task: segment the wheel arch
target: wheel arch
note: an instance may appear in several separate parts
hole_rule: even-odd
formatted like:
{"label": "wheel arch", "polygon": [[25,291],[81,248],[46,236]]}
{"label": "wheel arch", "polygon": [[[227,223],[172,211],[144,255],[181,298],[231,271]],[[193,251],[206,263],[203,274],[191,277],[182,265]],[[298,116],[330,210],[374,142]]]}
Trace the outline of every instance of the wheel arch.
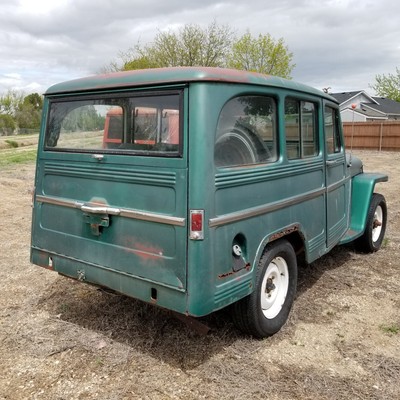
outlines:
{"label": "wheel arch", "polygon": [[294,249],[297,259],[305,254],[306,250],[305,239],[299,224],[293,224],[278,231],[273,233],[268,234],[260,243],[257,249],[256,255],[253,262],[253,270],[256,270],[259,262],[263,254],[266,247],[267,246],[272,243],[283,239],[288,241]]}

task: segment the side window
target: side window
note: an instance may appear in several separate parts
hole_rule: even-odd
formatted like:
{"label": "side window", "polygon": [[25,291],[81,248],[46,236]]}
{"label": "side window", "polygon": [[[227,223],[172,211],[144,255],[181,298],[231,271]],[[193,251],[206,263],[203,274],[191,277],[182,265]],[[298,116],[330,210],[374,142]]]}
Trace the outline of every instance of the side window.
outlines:
{"label": "side window", "polygon": [[276,105],[274,98],[263,96],[242,96],[229,100],[223,108],[220,114],[217,127],[214,158],[216,167],[224,167],[245,165],[277,161]]}
{"label": "side window", "polygon": [[340,153],[342,148],[341,143],[339,125],[339,120],[338,111],[332,107],[326,106],[324,112],[325,137],[326,145],[327,150],[328,154]]}
{"label": "side window", "polygon": [[317,116],[315,103],[303,101],[289,98],[285,100],[285,121],[286,141],[287,153],[289,159],[296,159],[314,156],[318,154],[318,141],[316,116]]}

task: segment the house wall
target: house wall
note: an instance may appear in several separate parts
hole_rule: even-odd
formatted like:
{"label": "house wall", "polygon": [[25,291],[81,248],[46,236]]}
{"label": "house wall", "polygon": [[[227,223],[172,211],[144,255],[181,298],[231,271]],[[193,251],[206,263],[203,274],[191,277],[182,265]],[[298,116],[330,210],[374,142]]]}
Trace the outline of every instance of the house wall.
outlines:
{"label": "house wall", "polygon": [[356,106],[356,108],[360,108],[360,104],[363,103],[369,103],[372,101],[374,101],[371,97],[367,96],[361,92],[356,96],[342,103],[341,102],[340,108],[343,110],[347,108],[352,108],[352,105],[355,104]]}
{"label": "house wall", "polygon": [[346,109],[341,111],[341,118],[343,122],[352,122],[354,117],[354,121],[357,122],[366,122],[366,116],[358,113],[355,111],[348,109]]}

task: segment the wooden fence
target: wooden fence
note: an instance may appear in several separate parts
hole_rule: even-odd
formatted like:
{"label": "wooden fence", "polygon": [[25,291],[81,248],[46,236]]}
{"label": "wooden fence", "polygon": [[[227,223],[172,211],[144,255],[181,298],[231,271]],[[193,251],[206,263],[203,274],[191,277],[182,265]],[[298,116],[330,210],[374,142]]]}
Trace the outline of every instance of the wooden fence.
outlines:
{"label": "wooden fence", "polygon": [[360,149],[383,150],[400,151],[400,121],[374,121],[370,122],[347,122],[343,123],[343,128],[345,140],[346,148]]}

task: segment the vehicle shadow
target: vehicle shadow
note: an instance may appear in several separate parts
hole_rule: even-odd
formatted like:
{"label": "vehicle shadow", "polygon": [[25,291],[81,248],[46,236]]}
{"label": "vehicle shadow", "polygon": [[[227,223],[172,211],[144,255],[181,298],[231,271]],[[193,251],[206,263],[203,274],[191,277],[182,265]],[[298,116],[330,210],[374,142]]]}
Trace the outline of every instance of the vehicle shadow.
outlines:
{"label": "vehicle shadow", "polygon": [[112,293],[60,276],[39,301],[39,307],[44,308],[52,317],[84,328],[90,332],[98,334],[111,343],[115,341],[135,350],[151,356],[172,366],[187,370],[191,369],[205,362],[239,339],[246,339],[233,325],[231,318],[227,310],[216,312],[206,317],[194,320],[208,333],[200,331],[182,320],[169,311],[125,296]]}
{"label": "vehicle shadow", "polygon": [[[259,346],[259,341],[243,334],[234,327],[230,314],[229,309],[219,311],[200,319],[196,319],[197,323],[204,324],[208,330],[208,334],[203,334],[168,311],[125,296],[112,293],[61,276],[49,288],[38,304],[56,318],[77,325],[106,338],[111,341],[115,341],[183,370],[190,370],[206,362],[215,355],[238,342],[243,346],[244,341]],[[266,339],[272,343],[294,334],[297,320],[306,318],[311,314],[307,303],[312,300],[306,298],[308,293],[321,279],[327,273],[331,273],[345,264],[351,256],[349,248],[336,248],[328,255],[310,265],[300,266],[299,271],[298,292],[295,310],[296,315],[292,315],[284,329],[273,337]],[[321,299],[314,299],[311,307],[315,307]],[[320,292],[316,295],[324,298],[324,293]]]}

